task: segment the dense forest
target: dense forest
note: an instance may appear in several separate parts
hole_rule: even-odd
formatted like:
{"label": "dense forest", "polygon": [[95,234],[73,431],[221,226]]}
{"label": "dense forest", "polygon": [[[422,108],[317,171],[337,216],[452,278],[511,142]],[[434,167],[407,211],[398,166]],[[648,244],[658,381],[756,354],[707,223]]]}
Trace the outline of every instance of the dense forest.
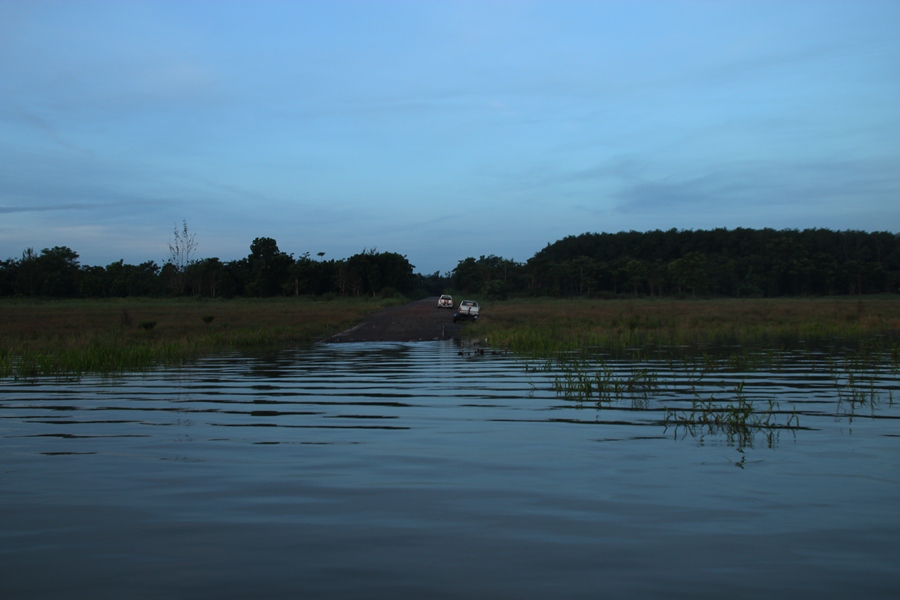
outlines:
{"label": "dense forest", "polygon": [[871,294],[900,291],[900,235],[888,232],[750,229],[680,230],[581,234],[553,242],[523,263],[491,255],[461,259],[451,272],[419,275],[404,255],[367,249],[346,259],[326,260],[306,253],[298,257],[280,251],[274,238],[255,238],[246,258],[224,262],[217,258],[196,259],[196,244],[185,223],[183,231],[175,230],[168,259],[161,266],[152,260],[133,266],[121,260],[104,267],[79,265],[78,254],[67,246],[44,249],[39,253],[27,248],[20,257],[0,261],[0,297],[92,298],[147,296],[255,297],[327,295],[358,296],[422,296],[450,291],[491,299],[513,296],[699,296],[758,297]]}
{"label": "dense forest", "polygon": [[121,260],[104,267],[79,265],[77,253],[66,247],[45,248],[39,254],[30,249],[25,250],[20,259],[8,259],[0,264],[0,296],[80,298],[183,296],[234,297],[261,297],[334,294],[359,296],[411,294],[425,278],[413,274],[413,267],[405,257],[395,253],[367,250],[343,260],[313,260],[307,253],[297,258],[279,250],[276,240],[269,238],[256,238],[250,246],[250,253],[246,258],[225,262],[217,258],[192,259],[192,244],[175,246],[170,259],[161,266],[152,260],[134,266]]}

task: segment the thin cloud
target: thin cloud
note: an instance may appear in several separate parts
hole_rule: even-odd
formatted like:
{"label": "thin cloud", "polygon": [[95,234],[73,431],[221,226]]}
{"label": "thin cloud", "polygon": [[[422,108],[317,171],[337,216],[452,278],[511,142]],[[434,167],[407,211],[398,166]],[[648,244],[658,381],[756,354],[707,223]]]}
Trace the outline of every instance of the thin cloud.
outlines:
{"label": "thin cloud", "polygon": [[760,208],[768,204],[806,206],[812,211],[828,210],[827,203],[837,201],[852,203],[865,200],[889,206],[900,184],[895,168],[887,162],[866,163],[851,161],[826,161],[791,164],[752,162],[722,165],[709,169],[703,174],[688,179],[672,176],[648,179],[627,184],[615,196],[618,202],[617,210],[626,213],[657,213],[678,209],[722,211],[722,206],[739,208],[749,203]]}
{"label": "thin cloud", "polygon": [[45,206],[18,206],[0,207],[0,213],[5,214],[22,213],[45,212],[80,210],[92,211],[98,209],[110,208],[110,205],[100,204],[61,204]]}
{"label": "thin cloud", "polygon": [[686,83],[696,83],[706,81],[717,81],[736,78],[752,73],[786,67],[800,68],[805,63],[817,62],[842,56],[850,49],[847,45],[822,45],[776,53],[771,52],[723,61],[705,68],[698,69],[692,72],[687,72],[680,81]]}
{"label": "thin cloud", "polygon": [[26,111],[19,106],[7,104],[0,106],[0,118],[11,125],[21,125],[41,132],[45,138],[60,147],[86,157],[92,157],[96,154],[90,150],[71,142],[46,120],[30,111]]}

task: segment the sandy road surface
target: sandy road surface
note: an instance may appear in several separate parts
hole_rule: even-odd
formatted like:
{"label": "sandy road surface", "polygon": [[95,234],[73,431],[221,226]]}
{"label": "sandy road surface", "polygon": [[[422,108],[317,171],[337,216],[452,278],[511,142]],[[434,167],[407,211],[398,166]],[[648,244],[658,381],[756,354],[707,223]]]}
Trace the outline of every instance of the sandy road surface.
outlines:
{"label": "sandy road surface", "polygon": [[437,308],[437,297],[431,297],[423,300],[412,302],[402,306],[389,308],[372,315],[359,325],[324,340],[332,343],[374,341],[410,341],[437,340],[457,338],[465,323],[453,323],[455,309]]}

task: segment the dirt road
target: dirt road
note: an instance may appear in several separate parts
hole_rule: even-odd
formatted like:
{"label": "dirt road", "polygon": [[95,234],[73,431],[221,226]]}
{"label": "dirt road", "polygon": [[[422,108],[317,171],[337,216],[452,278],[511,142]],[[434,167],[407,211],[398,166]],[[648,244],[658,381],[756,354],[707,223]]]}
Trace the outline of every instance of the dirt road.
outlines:
{"label": "dirt road", "polygon": [[458,337],[465,323],[453,323],[454,310],[437,307],[437,296],[384,310],[374,314],[361,324],[333,336],[324,341],[332,343],[375,341],[417,341],[450,339]]}

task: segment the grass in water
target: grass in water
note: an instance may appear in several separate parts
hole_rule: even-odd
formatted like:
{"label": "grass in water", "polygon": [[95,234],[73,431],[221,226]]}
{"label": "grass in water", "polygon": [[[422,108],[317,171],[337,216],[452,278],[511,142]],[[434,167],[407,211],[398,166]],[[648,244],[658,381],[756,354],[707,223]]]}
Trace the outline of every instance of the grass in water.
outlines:
{"label": "grass in water", "polygon": [[547,370],[554,372],[554,389],[559,397],[580,402],[594,402],[600,407],[628,398],[635,408],[646,408],[652,393],[659,389],[659,376],[645,368],[633,368],[629,373],[622,375],[618,374],[604,361],[591,365],[579,359],[570,359],[560,361],[547,363]]}
{"label": "grass in water", "polygon": [[804,340],[847,339],[868,339],[876,335],[900,335],[900,296],[879,296],[866,298],[669,300],[594,300],[524,299],[501,302],[484,302],[482,318],[468,327],[467,332],[497,348],[505,348],[527,356],[552,356],[559,352],[591,348],[617,353],[632,348],[739,345],[774,348]]}
{"label": "grass in water", "polygon": [[28,301],[4,300],[0,304],[0,377],[26,378],[45,375],[68,376],[89,373],[118,373],[189,361],[201,356],[236,349],[252,349],[314,342],[350,326],[372,312],[396,304],[397,300],[352,299],[320,300],[286,298],[282,299],[196,300],[166,300]]}
{"label": "grass in water", "polygon": [[[753,445],[754,436],[762,432],[771,447],[782,430],[800,430],[798,414],[781,410],[775,401],[748,400],[740,382],[731,396],[702,398],[696,391],[713,373],[733,373],[781,369],[788,348],[805,356],[817,368],[828,368],[839,394],[837,416],[851,419],[863,405],[872,410],[886,397],[893,404],[893,391],[877,387],[888,368],[895,375],[900,369],[900,299],[892,296],[861,299],[669,300],[537,300],[485,303],[481,320],[466,331],[494,347],[509,349],[542,365],[536,368],[553,374],[553,389],[559,397],[580,403],[593,402],[600,410],[622,401],[630,401],[632,409],[664,410],[663,425],[678,434],[699,437],[722,435],[740,451]],[[657,373],[660,364],[689,373],[685,383],[694,395],[690,409],[672,408],[659,393],[672,384]],[[614,369],[608,357],[626,359]]]}
{"label": "grass in water", "polygon": [[666,428],[672,427],[675,435],[699,437],[724,435],[729,444],[735,445],[740,453],[746,447],[752,447],[757,433],[764,432],[768,447],[773,447],[777,441],[779,430],[800,430],[800,421],[796,412],[788,413],[784,421],[780,422],[778,417],[782,414],[777,403],[769,399],[761,409],[758,404],[747,400],[743,392],[743,381],[735,386],[735,399],[722,401],[712,396],[707,400],[696,398],[692,401],[690,410],[678,410],[667,407],[664,422]]}

